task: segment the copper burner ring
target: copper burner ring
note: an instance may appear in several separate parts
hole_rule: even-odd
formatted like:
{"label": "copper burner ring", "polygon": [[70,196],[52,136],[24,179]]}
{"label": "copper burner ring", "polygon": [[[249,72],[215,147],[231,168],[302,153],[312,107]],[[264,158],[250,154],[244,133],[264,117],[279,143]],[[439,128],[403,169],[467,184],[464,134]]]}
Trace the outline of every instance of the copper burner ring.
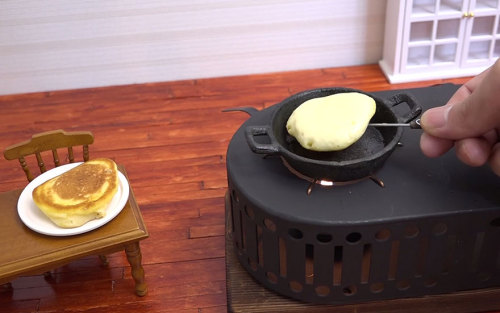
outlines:
{"label": "copper burner ring", "polygon": [[301,173],[292,167],[287,161],[284,157],[280,157],[283,163],[288,169],[292,173],[299,178],[309,182],[310,184],[307,190],[307,194],[310,195],[314,187],[314,186],[318,185],[324,187],[329,187],[342,186],[354,184],[367,179],[371,180],[381,187],[385,187],[384,182],[380,179],[373,175],[347,181],[334,181],[330,179],[322,178],[313,178]]}

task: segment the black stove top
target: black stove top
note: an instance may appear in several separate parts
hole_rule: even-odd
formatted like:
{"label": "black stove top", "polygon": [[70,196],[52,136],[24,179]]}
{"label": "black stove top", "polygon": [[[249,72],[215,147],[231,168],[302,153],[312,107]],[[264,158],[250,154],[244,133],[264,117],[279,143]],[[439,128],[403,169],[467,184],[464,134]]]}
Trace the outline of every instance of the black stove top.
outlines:
{"label": "black stove top", "polygon": [[[254,278],[269,289],[293,298],[313,303],[353,303],[365,301],[419,296],[490,287],[500,285],[500,251],[498,243],[500,232],[500,179],[487,168],[471,168],[458,161],[453,152],[435,159],[426,158],[419,149],[420,130],[405,129],[401,140],[402,146],[397,147],[376,175],[386,186],[381,187],[369,179],[346,185],[329,187],[314,186],[309,196],[307,191],[311,183],[293,174],[284,164],[281,158],[276,156],[264,157],[251,151],[245,139],[245,127],[268,125],[278,104],[264,110],[253,112],[232,138],[227,151],[227,170],[233,240],[239,261]],[[444,104],[459,86],[446,84],[402,91],[413,95],[424,109]],[[388,98],[402,90],[374,93],[380,98]]]}
{"label": "black stove top", "polygon": [[[235,134],[229,146],[227,156],[228,175],[239,178],[231,180],[236,184],[243,184],[239,190],[252,199],[265,200],[261,205],[274,214],[287,216],[292,220],[315,220],[321,224],[330,225],[339,225],[347,223],[359,223],[384,220],[392,221],[410,218],[414,216],[437,215],[460,211],[498,209],[500,205],[500,178],[494,175],[486,166],[482,168],[471,168],[458,161],[453,151],[440,158],[432,159],[425,157],[419,149],[420,130],[405,129],[401,141],[402,145],[396,149],[376,175],[386,186],[382,188],[370,180],[361,181],[351,185],[328,187],[316,186],[309,196],[307,190],[310,183],[297,177],[288,170],[279,157],[266,157],[252,153],[245,140],[244,128],[249,125],[263,125],[270,122],[271,116],[278,105],[269,108],[253,114]],[[414,95],[424,110],[444,104],[459,86],[446,84],[426,88],[405,90]],[[387,98],[400,91],[386,91],[373,93],[381,98]]]}

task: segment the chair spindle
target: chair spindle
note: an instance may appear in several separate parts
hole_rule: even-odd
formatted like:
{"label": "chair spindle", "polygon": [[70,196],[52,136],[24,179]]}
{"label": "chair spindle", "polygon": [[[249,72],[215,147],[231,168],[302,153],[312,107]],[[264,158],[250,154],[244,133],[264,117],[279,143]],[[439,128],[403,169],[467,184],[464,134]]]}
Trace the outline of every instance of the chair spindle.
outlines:
{"label": "chair spindle", "polygon": [[41,153],[37,152],[35,153],[38,164],[38,166],[40,169],[41,173],[47,172],[46,171],[46,169],[45,164],[42,158]]}
{"label": "chair spindle", "polygon": [[29,182],[31,182],[34,178],[30,170],[24,157],[23,157],[18,158],[18,159],[22,168],[25,173],[26,176]]}
{"label": "chair spindle", "polygon": [[85,162],[89,160],[89,146],[87,145],[83,145],[83,158]]}
{"label": "chair spindle", "polygon": [[74,155],[72,146],[69,146],[68,149],[68,153],[69,163],[74,163]]}
{"label": "chair spindle", "polygon": [[58,155],[58,153],[56,149],[53,149],[52,152],[54,162],[54,166],[57,167],[60,165],[60,161]]}

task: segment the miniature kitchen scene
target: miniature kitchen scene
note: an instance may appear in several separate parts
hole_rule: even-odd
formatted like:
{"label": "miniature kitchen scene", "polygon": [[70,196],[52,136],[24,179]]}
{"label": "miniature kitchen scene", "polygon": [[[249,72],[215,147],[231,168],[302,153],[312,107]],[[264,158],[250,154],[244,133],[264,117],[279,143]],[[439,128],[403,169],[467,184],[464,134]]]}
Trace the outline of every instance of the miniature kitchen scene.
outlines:
{"label": "miniature kitchen scene", "polygon": [[500,312],[500,96],[500,0],[295,0],[83,1],[58,0],[49,2],[4,0],[0,4],[0,200],[3,216],[0,220],[0,313],[37,312],[174,312],[185,313],[260,312],[378,312],[447,313]]}

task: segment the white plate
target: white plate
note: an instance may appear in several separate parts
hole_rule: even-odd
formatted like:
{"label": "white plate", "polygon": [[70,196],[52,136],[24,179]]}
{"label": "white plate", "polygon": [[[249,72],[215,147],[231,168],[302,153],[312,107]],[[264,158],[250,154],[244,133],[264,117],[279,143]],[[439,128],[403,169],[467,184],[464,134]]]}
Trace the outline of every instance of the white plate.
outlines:
{"label": "white plate", "polygon": [[32,196],[32,191],[38,186],[46,181],[63,173],[73,168],[83,162],[77,162],[64,165],[54,168],[40,175],[30,182],[21,193],[18,202],[18,214],[24,224],[34,231],[42,234],[56,236],[67,236],[79,234],[91,231],[104,225],[110,221],[119,214],[124,207],[128,200],[129,194],[129,185],[127,180],[123,174],[118,171],[118,176],[119,180],[118,189],[116,193],[108,207],[106,215],[102,218],[90,221],[80,227],[72,228],[62,228],[53,223],[37,206],[34,202]]}

